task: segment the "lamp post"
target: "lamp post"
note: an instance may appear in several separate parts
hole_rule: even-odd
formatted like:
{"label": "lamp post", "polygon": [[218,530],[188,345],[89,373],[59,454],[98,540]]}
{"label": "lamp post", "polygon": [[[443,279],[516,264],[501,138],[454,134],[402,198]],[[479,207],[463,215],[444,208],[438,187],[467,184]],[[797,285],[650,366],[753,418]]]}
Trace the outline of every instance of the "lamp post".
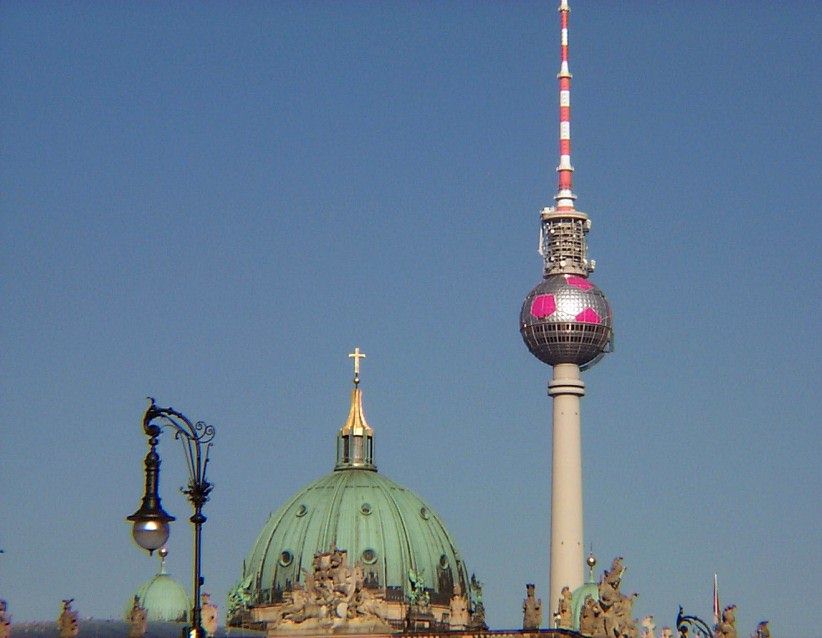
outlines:
{"label": "lamp post", "polygon": [[204,581],[201,575],[201,530],[206,518],[202,513],[202,507],[207,501],[213,485],[205,479],[210,450],[215,432],[214,427],[201,421],[193,423],[184,415],[170,407],[162,408],[157,406],[154,399],[149,397],[150,404],[143,417],[143,430],[148,437],[149,451],[145,458],[145,491],[140,508],[126,519],[133,522],[132,534],[136,543],[151,554],[165,545],[170,533],[169,523],[176,519],[163,509],[158,491],[160,459],[156,449],[163,428],[174,430],[174,437],[181,442],[185,454],[189,476],[187,487],[181,490],[192,504],[195,513],[189,519],[194,526],[193,589],[192,627],[191,638],[201,638],[205,636],[202,626],[200,589]]}

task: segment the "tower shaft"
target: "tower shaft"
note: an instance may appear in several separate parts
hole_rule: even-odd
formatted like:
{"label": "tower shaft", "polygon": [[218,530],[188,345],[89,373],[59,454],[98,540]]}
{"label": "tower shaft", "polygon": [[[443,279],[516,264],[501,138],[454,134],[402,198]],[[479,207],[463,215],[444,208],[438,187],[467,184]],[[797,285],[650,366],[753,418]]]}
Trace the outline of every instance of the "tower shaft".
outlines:
{"label": "tower shaft", "polygon": [[550,609],[555,611],[563,589],[566,585],[572,591],[583,584],[584,572],[583,506],[580,401],[585,392],[585,385],[581,379],[579,366],[571,363],[554,364],[552,379],[549,383],[548,392],[553,401],[551,507],[550,582]]}

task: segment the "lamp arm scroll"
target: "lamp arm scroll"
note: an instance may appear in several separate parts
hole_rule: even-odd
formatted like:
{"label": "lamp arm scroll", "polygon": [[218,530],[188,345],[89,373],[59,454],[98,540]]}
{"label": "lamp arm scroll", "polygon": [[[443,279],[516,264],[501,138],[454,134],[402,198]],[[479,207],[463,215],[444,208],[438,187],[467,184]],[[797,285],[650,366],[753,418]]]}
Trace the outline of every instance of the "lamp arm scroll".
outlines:
{"label": "lamp arm scroll", "polygon": [[148,436],[156,438],[164,427],[174,431],[174,438],[181,442],[186,460],[189,477],[188,487],[182,490],[195,506],[205,504],[213,486],[206,478],[210,450],[215,433],[215,427],[202,421],[193,422],[183,414],[171,407],[162,408],[157,406],[154,398],[148,397],[150,404],[143,417],[143,429]]}
{"label": "lamp arm scroll", "polygon": [[714,633],[707,623],[697,616],[684,614],[683,606],[680,606],[676,621],[676,626],[680,636],[687,636],[689,626],[694,628],[699,635],[705,638],[715,638]]}

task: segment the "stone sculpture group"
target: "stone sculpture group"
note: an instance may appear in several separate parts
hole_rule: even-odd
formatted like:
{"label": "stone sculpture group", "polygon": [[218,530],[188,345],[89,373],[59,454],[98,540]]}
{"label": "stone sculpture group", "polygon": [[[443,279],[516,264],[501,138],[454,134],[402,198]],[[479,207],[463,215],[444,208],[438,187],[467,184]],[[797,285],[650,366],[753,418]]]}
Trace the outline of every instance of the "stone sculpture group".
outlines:
{"label": "stone sculpture group", "polygon": [[286,602],[273,626],[303,625],[303,629],[314,627],[325,629],[340,629],[349,624],[371,630],[380,629],[389,630],[384,602],[365,588],[364,570],[362,565],[348,566],[346,551],[335,549],[330,552],[320,552],[314,555],[311,573],[306,573],[305,584],[296,583],[290,592],[285,592]]}
{"label": "stone sculpture group", "polygon": [[[620,590],[621,580],[625,569],[622,562],[622,557],[617,557],[613,561],[610,569],[606,569],[602,578],[598,584],[598,601],[589,595],[584,601],[580,612],[579,623],[579,632],[591,638],[638,638],[637,620],[632,617],[634,602],[638,594],[624,595]],[[558,602],[557,615],[560,627],[573,628],[573,620],[571,610],[571,592],[567,587],[562,590],[562,596]]]}

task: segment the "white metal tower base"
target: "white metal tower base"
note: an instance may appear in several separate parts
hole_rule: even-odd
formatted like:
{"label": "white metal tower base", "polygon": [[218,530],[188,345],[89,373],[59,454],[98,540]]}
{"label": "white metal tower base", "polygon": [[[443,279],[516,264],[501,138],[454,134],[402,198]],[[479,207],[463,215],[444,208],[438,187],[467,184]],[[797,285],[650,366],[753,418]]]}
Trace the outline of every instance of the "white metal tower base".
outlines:
{"label": "white metal tower base", "polygon": [[585,386],[581,378],[578,364],[565,364],[553,365],[553,377],[548,386],[548,392],[553,400],[552,453],[551,525],[549,607],[551,617],[557,608],[563,586],[568,586],[572,592],[583,584],[584,572],[582,473],[580,410],[580,399],[585,393]]}

